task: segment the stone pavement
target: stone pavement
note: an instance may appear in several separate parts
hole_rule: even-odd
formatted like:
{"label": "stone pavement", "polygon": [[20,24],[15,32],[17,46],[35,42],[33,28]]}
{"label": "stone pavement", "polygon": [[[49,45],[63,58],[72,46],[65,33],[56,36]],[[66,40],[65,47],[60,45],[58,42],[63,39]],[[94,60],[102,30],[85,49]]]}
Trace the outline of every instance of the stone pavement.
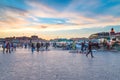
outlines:
{"label": "stone pavement", "polygon": [[118,52],[95,52],[94,54],[95,58],[88,57],[88,58],[83,54],[69,53],[69,51],[61,50],[53,50],[41,52],[38,52],[40,53],[34,52],[33,55],[29,49],[17,49],[17,51],[13,53],[9,54],[2,54],[2,51],[0,51],[0,80],[120,80],[120,53]]}

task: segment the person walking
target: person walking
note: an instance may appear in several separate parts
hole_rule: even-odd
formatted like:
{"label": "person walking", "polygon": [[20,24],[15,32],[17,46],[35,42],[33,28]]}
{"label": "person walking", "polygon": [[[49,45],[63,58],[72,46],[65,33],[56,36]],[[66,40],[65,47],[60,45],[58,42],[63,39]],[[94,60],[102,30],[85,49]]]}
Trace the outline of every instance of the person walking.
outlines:
{"label": "person walking", "polygon": [[72,49],[75,50],[76,50],[76,45],[75,40],[72,44]]}
{"label": "person walking", "polygon": [[92,59],[94,57],[92,51],[92,45],[91,41],[89,41],[88,48],[88,53],[86,55],[88,58],[88,54],[91,54]]}
{"label": "person walking", "polygon": [[6,45],[6,50],[7,48],[6,53],[11,53],[10,47],[11,47],[10,43],[8,42]]}
{"label": "person walking", "polygon": [[41,42],[41,51],[44,51],[44,44],[45,43]]}
{"label": "person walking", "polygon": [[40,47],[40,43],[38,43],[36,44],[37,52],[39,52]]}
{"label": "person walking", "polygon": [[14,47],[12,41],[11,43],[11,50],[13,53],[13,49]]}
{"label": "person walking", "polygon": [[49,42],[46,42],[45,45],[45,49],[48,50],[49,44]]}
{"label": "person walking", "polygon": [[17,44],[15,43],[13,43],[14,52],[15,51],[16,51]]}
{"label": "person walking", "polygon": [[35,48],[34,43],[31,44],[31,48],[32,54],[34,52]]}
{"label": "person walking", "polygon": [[5,40],[2,45],[3,51],[3,55],[5,52],[6,44]]}
{"label": "person walking", "polygon": [[81,45],[81,52],[83,53],[84,52],[85,42],[82,42]]}

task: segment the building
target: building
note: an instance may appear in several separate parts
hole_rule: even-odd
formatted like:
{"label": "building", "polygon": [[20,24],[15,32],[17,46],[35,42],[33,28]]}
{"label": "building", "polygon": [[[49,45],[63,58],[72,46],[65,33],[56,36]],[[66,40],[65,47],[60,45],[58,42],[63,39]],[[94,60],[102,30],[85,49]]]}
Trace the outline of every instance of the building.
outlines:
{"label": "building", "polygon": [[38,36],[34,35],[32,36],[31,37],[31,42],[35,43],[38,42],[44,42],[45,40],[41,38],[38,38]]}
{"label": "building", "polygon": [[30,37],[23,36],[21,37],[17,37],[13,40],[20,43],[29,43],[30,41]]}
{"label": "building", "polygon": [[30,37],[32,38],[30,39],[34,40],[38,39],[38,36],[34,35]]}
{"label": "building", "polygon": [[96,33],[89,36],[89,39],[97,39],[106,38],[110,38],[110,36],[109,32],[99,32],[101,33]]}
{"label": "building", "polygon": [[89,39],[84,37],[82,38],[71,38],[71,40],[76,41],[88,41]]}
{"label": "building", "polygon": [[89,36],[89,39],[101,39],[102,38],[110,40],[115,39],[116,40],[120,40],[120,32],[115,32],[113,28],[112,28],[110,32],[102,32],[93,34]]}

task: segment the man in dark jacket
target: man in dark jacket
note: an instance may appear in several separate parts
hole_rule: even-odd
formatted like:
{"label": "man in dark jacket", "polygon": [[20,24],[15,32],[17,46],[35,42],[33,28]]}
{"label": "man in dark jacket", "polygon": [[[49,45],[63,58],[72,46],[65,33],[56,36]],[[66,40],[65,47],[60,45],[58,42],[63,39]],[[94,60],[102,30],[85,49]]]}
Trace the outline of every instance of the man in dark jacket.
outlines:
{"label": "man in dark jacket", "polygon": [[40,43],[38,43],[36,44],[37,52],[39,52],[40,47]]}
{"label": "man in dark jacket", "polygon": [[88,53],[85,55],[88,56],[88,54],[91,54],[92,59],[94,57],[92,51],[92,45],[91,41],[89,41],[88,48]]}

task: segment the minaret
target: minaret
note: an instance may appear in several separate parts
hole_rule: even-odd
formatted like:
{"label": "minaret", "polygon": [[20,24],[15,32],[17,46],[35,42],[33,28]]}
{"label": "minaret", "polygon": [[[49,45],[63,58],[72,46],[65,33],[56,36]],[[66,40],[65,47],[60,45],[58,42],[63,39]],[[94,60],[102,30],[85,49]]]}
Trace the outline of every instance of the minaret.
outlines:
{"label": "minaret", "polygon": [[113,35],[115,34],[114,28],[111,28],[111,30],[110,34]]}
{"label": "minaret", "polygon": [[115,34],[114,28],[111,28],[110,35],[110,40],[111,40],[116,37],[114,36]]}

